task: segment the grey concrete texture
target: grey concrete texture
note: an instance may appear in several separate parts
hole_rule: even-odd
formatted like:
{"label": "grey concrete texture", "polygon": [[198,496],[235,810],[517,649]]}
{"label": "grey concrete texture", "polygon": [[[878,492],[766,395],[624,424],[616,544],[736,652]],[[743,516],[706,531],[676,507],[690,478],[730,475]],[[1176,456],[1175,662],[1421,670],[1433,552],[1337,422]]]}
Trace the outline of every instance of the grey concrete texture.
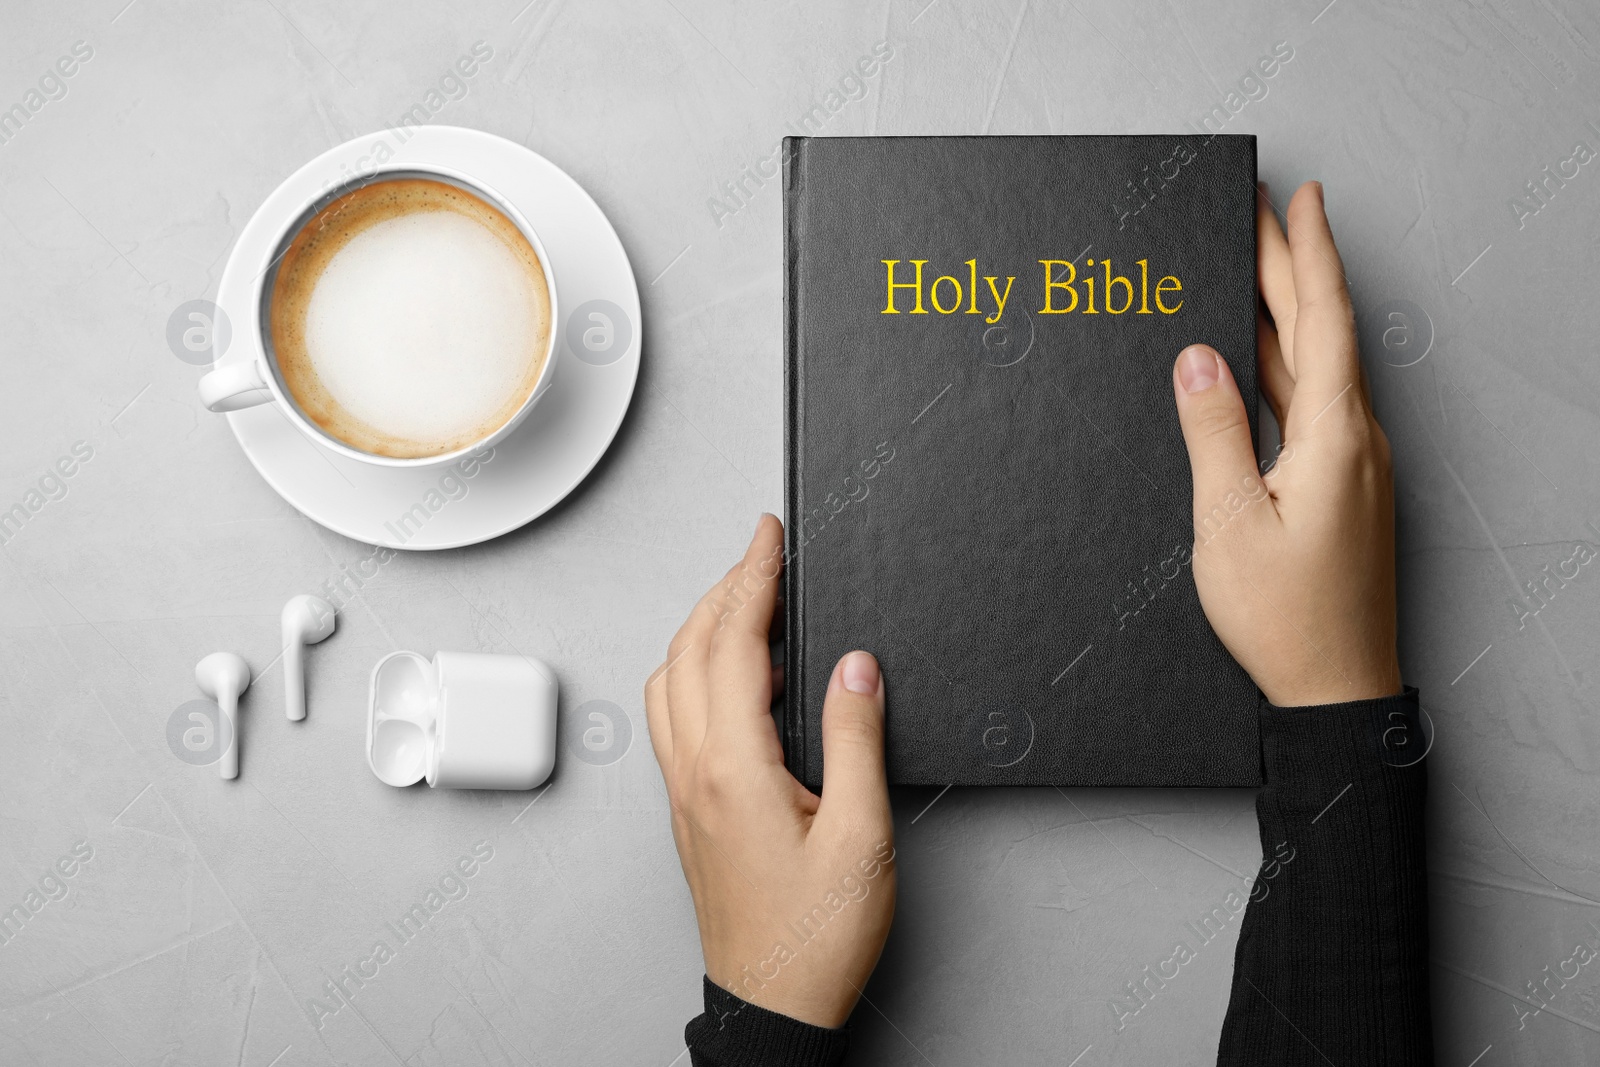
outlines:
{"label": "grey concrete texture", "polygon": [[[1,908],[23,907],[0,946],[0,1062],[8,1065],[687,1064],[681,1027],[699,1008],[699,942],[644,721],[641,686],[695,598],[738,556],[760,510],[782,510],[780,188],[741,179],[816,104],[826,134],[1181,132],[1221,107],[1226,130],[1259,135],[1261,172],[1279,204],[1300,180],[1321,178],[1360,315],[1375,406],[1393,442],[1398,487],[1403,665],[1436,726],[1430,800],[1435,1011],[1440,1064],[1483,1067],[1600,1061],[1600,967],[1578,948],[1600,944],[1598,572],[1550,582],[1579,544],[1600,542],[1600,366],[1595,346],[1600,219],[1600,8],[1573,0],[1046,3],[1035,0],[837,0],[782,8],[704,0],[510,0],[456,4],[98,0],[71,6],[6,4],[0,41],[0,107],[22,102],[32,117],[0,145],[0,509],[22,502],[31,516],[0,551]],[[592,192],[622,234],[644,298],[645,361],[629,416],[608,457],[565,504],[521,531],[467,550],[396,556],[365,582],[328,642],[309,650],[310,718],[284,721],[277,611],[372,554],[297,514],[256,475],[221,418],[199,408],[196,367],[168,349],[168,316],[214,291],[234,235],[278,181],[332,144],[394,123],[419,102],[436,121],[497,132],[548,156]],[[1261,860],[1250,791],[897,790],[900,906],[887,951],[856,1017],[855,1064],[1202,1064],[1214,1061],[1238,922],[1203,944],[1187,928],[1251,878]],[[368,670],[394,648],[525,652],[560,672],[565,738],[586,701],[608,701],[626,715],[632,741],[610,761],[562,756],[552,785],[532,795],[399,790],[378,783],[360,757]],[[239,651],[261,676],[243,701],[241,778],[176,759],[166,731],[174,712],[196,698],[193,664],[214,649]],[[1145,1002],[1126,989],[1184,939],[1197,957]],[[448,68],[481,39],[494,55],[458,92]],[[893,58],[857,82],[856,63],[882,41]],[[1281,42],[1293,51],[1269,79],[1251,73]]]}

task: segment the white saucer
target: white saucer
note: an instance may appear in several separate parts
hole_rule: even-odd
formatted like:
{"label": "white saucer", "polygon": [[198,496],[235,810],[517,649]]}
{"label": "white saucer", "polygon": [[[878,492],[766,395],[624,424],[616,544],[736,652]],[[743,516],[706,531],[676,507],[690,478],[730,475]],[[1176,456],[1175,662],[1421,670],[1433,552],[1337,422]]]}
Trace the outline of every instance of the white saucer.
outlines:
{"label": "white saucer", "polygon": [[[338,455],[300,433],[273,403],[226,415],[249,460],[272,488],[306,516],[338,533],[366,543],[406,549],[444,549],[479,543],[520,527],[557,504],[581,482],[609,447],[627,411],[637,378],[641,346],[640,302],[631,266],[617,234],[593,198],[552,162],[515,143],[474,129],[430,126],[406,129],[407,141],[393,130],[363,136],[332,149],[305,165],[270,195],[243,230],[224,271],[217,300],[240,342],[217,362],[219,366],[249,358],[243,326],[255,312],[252,285],[266,265],[275,237],[314,196],[380,162],[445,165],[478,179],[512,203],[529,220],[549,254],[556,277],[561,321],[556,324],[557,363],[549,390],[516,430],[467,478],[451,467],[413,469],[381,467]],[[608,350],[604,328],[608,322],[613,330]]]}

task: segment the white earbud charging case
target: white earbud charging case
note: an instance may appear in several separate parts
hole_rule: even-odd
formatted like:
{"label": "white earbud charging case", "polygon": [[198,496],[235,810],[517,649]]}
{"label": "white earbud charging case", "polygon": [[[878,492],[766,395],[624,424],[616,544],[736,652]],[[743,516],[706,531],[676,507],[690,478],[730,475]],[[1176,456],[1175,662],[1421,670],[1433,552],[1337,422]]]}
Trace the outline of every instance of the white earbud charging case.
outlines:
{"label": "white earbud charging case", "polygon": [[425,778],[435,788],[528,790],[547,780],[555,763],[558,685],[554,672],[543,662],[524,656],[439,651],[431,661],[412,651],[397,651],[377,662],[371,675],[366,736],[367,759],[372,772],[387,785],[406,788]]}

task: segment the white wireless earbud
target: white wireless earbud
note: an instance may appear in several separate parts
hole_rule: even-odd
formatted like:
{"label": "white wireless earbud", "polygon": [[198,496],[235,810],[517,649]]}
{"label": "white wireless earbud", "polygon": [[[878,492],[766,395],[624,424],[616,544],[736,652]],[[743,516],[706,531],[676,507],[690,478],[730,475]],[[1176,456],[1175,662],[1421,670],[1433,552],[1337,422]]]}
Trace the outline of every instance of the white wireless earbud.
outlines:
{"label": "white wireless earbud", "polygon": [[239,733],[237,725],[237,708],[239,696],[249,687],[251,679],[250,668],[239,655],[229,652],[215,652],[198,662],[195,671],[196,681],[202,692],[217,702],[228,727],[228,743],[219,760],[219,777],[226,779],[237,779],[239,764]]}
{"label": "white wireless earbud", "polygon": [[281,614],[284,665],[285,669],[285,694],[287,718],[293,722],[306,718],[306,708],[302,646],[321,642],[332,634],[335,628],[335,610],[327,600],[314,595],[302,594],[294,597],[285,606]]}

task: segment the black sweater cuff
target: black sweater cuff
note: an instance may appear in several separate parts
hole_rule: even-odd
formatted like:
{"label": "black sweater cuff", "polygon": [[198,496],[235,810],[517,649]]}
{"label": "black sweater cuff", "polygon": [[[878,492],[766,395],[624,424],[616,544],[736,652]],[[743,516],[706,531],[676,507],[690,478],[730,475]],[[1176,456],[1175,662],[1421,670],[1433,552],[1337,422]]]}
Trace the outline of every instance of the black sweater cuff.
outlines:
{"label": "black sweater cuff", "polygon": [[705,978],[703,982],[705,1012],[686,1025],[685,1038],[693,1067],[834,1067],[842,1061],[847,1047],[847,1030],[814,1026],[744,1001]]}
{"label": "black sweater cuff", "polygon": [[1280,708],[1263,703],[1260,716],[1264,786],[1256,801],[1265,863],[1240,931],[1230,1005],[1221,1036],[1219,1065],[1416,1065],[1432,1063],[1428,970],[1427,885],[1424,839],[1425,762],[1431,731],[1424,731],[1416,690],[1408,687],[1398,696],[1316,707]]}

